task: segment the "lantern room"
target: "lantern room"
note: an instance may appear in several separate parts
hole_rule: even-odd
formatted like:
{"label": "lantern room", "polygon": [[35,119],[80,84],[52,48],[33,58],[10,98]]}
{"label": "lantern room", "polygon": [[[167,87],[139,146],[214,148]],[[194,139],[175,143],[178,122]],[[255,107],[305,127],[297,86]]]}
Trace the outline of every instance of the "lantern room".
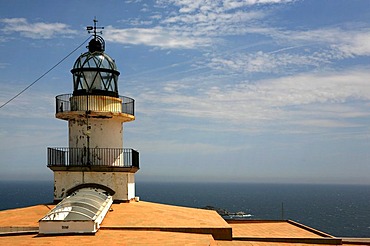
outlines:
{"label": "lantern room", "polygon": [[100,36],[96,35],[89,43],[88,47],[89,51],[79,56],[76,61],[71,72],[73,75],[73,81],[74,89],[73,94],[74,96],[83,95],[103,95],[107,96],[118,97],[118,80],[119,72],[114,60],[104,52],[105,44],[103,39]]}

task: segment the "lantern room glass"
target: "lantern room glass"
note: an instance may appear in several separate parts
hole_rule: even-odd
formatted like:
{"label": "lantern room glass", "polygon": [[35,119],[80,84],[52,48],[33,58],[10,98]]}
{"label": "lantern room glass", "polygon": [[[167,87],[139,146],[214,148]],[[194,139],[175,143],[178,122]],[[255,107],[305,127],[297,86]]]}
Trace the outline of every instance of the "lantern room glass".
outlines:
{"label": "lantern room glass", "polygon": [[74,85],[74,95],[79,95],[92,94],[113,96],[118,97],[118,79],[119,73],[117,69],[116,65],[112,58],[103,52],[86,52],[79,57],[76,61],[72,70],[71,71],[73,75]]}

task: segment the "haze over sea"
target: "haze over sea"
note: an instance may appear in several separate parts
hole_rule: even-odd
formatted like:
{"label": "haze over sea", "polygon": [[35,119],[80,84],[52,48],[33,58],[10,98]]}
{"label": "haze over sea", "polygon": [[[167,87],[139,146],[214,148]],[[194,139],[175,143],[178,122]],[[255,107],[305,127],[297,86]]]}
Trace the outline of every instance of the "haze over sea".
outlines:
{"label": "haze over sea", "polygon": [[[208,206],[226,209],[230,212],[237,212],[241,211],[252,215],[250,219],[270,219],[277,220],[282,218],[291,219],[335,236],[350,237],[370,237],[370,185],[331,185],[297,184],[260,184],[238,183],[174,183],[140,182],[136,184],[136,194],[141,200],[183,206],[201,208]],[[0,210],[21,207],[43,203],[51,203],[53,199],[53,181],[0,181]]]}

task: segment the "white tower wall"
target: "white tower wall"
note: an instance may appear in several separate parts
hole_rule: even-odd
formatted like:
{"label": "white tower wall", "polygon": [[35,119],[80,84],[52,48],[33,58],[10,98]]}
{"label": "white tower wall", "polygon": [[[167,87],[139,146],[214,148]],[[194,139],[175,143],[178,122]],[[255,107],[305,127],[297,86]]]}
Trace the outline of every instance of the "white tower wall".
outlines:
{"label": "white tower wall", "polygon": [[[111,119],[99,119],[89,118],[87,123],[87,118],[79,118],[75,119],[69,119],[69,148],[82,148],[87,147],[87,140],[88,134],[90,138],[89,141],[89,148],[123,148],[123,129],[122,122],[117,120]],[[90,129],[88,131],[88,125]]]}
{"label": "white tower wall", "polygon": [[113,196],[113,199],[117,201],[129,201],[135,198],[135,180],[134,173],[124,172],[93,172],[89,171],[85,172],[77,171],[70,172],[60,171],[55,171],[54,174],[54,200],[59,201],[66,197],[68,191],[73,188],[79,185],[92,183],[104,185],[104,186],[108,187],[116,192]]}

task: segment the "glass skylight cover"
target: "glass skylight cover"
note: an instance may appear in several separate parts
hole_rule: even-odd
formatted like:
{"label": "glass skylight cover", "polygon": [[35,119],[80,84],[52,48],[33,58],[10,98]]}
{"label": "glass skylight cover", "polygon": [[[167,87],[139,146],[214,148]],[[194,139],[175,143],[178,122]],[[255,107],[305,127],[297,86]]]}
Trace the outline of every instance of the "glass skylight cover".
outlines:
{"label": "glass skylight cover", "polygon": [[99,229],[100,225],[109,209],[113,201],[112,196],[102,189],[94,188],[83,188],[74,192],[69,196],[65,198],[59,203],[47,214],[39,221],[39,234],[54,234],[77,233],[94,233]]}

